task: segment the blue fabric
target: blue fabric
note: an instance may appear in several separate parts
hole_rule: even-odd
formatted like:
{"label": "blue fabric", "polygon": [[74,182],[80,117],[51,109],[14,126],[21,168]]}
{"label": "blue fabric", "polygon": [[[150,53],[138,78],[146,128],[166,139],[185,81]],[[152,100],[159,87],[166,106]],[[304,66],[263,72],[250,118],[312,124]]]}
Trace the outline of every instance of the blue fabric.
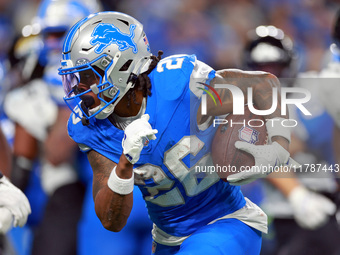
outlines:
{"label": "blue fabric", "polygon": [[260,232],[250,227],[237,219],[227,219],[218,221],[213,224],[205,226],[196,231],[179,246],[166,246],[154,242],[153,247],[153,255],[205,255],[209,254],[220,255],[256,255],[260,254],[262,237]]}

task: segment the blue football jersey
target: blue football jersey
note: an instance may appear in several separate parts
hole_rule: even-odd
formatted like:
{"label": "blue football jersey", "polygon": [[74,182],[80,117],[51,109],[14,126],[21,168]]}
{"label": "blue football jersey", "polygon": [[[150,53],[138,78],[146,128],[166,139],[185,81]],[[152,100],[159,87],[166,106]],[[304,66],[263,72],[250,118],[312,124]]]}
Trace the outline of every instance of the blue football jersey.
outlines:
{"label": "blue football jersey", "polygon": [[[239,187],[232,186],[225,182],[221,181],[217,174],[203,173],[195,170],[201,166],[212,165],[211,155],[211,142],[217,128],[210,125],[203,126],[197,124],[196,117],[200,104],[201,90],[196,88],[203,86],[196,82],[208,83],[215,75],[215,71],[203,63],[198,61],[194,55],[174,55],[160,61],[157,66],[149,75],[152,85],[151,94],[148,98],[145,113],[150,115],[150,123],[153,129],[158,129],[157,139],[152,141],[142,150],[139,161],[134,165],[135,179],[135,184],[139,186],[145,200],[150,218],[159,228],[168,234],[181,237],[189,235],[201,227],[218,218],[231,213],[241,208],[246,204]],[[74,141],[78,143],[83,151],[94,150],[117,163],[122,152],[121,142],[125,131],[117,129],[107,118],[102,120],[91,118],[89,126],[83,126],[80,119],[71,114],[68,124],[69,134]],[[77,113],[81,114],[80,109],[75,109]]]}

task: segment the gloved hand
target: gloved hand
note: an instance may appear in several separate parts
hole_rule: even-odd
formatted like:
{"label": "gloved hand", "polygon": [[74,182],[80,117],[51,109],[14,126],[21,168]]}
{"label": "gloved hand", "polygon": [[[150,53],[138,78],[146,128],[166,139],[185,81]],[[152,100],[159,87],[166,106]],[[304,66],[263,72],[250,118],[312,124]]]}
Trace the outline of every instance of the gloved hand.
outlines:
{"label": "gloved hand", "polygon": [[0,234],[5,234],[11,229],[13,221],[13,217],[11,212],[5,207],[0,207]]}
{"label": "gloved hand", "polygon": [[245,142],[238,141],[234,144],[236,148],[244,151],[254,156],[255,160],[255,165],[249,169],[227,176],[227,181],[232,185],[243,185],[251,182],[259,178],[266,176],[274,170],[274,167],[285,166],[299,168],[299,164],[291,158],[289,152],[282,147],[279,143],[275,142],[269,145],[256,145]]}
{"label": "gloved hand", "polygon": [[135,164],[139,160],[140,154],[144,146],[151,140],[155,140],[156,138],[155,134],[158,133],[158,130],[152,128],[148,121],[150,117],[148,114],[144,114],[140,119],[135,120],[131,123],[125,128],[125,133],[124,137],[122,141],[123,152],[124,154],[131,164]]}
{"label": "gloved hand", "polygon": [[288,200],[291,205],[293,209],[295,219],[298,225],[306,229],[316,229],[320,227],[326,223],[329,217],[334,214],[336,210],[336,206],[331,200],[324,196],[314,192],[310,191],[302,186],[298,186],[291,191],[288,197]]}
{"label": "gloved hand", "polygon": [[21,227],[25,225],[28,216],[31,212],[30,204],[27,198],[21,190],[16,187],[4,176],[0,180],[0,207],[6,208],[10,211],[14,218],[13,225],[14,227],[19,226]]}

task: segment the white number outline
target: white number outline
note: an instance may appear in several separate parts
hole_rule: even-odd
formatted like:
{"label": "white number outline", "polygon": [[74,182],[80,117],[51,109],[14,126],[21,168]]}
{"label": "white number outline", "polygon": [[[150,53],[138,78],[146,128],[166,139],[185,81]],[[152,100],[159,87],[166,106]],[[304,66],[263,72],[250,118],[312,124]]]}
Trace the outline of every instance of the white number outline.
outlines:
{"label": "white number outline", "polygon": [[[209,178],[206,178],[207,174],[198,184],[197,177],[192,174],[196,166],[204,164],[210,158],[210,153],[205,154],[196,164],[189,169],[182,160],[191,153],[193,156],[197,155],[204,145],[204,144],[197,136],[193,135],[191,136],[185,136],[168,150],[164,154],[164,164],[172,175],[181,183],[185,190],[186,196],[191,197],[195,196],[204,191],[220,180],[217,174],[209,174]],[[172,188],[175,181],[173,181],[166,175],[161,167],[148,163],[133,170],[139,174],[143,172],[148,174],[147,179],[152,178],[158,185],[151,187],[146,187],[150,194],[150,196],[146,196],[145,200],[163,207],[175,206],[186,203],[178,187]],[[154,196],[158,194],[160,190],[168,190],[170,190],[154,199]],[[158,176],[167,176],[161,180]]]}
{"label": "white number outline", "polygon": [[[74,109],[74,113],[72,115],[72,121],[74,125],[75,125],[81,121],[81,119],[82,118],[78,117],[79,116],[82,116],[82,112],[80,108],[77,105]],[[77,117],[77,113],[78,115]]]}
{"label": "white number outline", "polygon": [[[165,59],[160,61],[157,66],[157,72],[161,73],[162,71],[163,73],[164,69],[163,65],[165,64],[165,68],[169,69],[167,70],[179,69],[181,68],[184,60],[184,58],[182,57],[173,59],[175,58]],[[176,63],[172,63],[175,61],[176,61]]]}

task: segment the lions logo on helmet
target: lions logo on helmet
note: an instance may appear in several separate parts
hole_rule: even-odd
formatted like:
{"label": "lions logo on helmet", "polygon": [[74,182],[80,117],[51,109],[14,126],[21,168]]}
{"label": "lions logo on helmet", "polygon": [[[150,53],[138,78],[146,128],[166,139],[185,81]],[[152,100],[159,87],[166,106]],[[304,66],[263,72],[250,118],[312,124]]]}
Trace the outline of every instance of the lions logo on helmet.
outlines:
{"label": "lions logo on helmet", "polygon": [[133,54],[138,52],[137,46],[133,40],[134,36],[133,32],[136,26],[133,23],[130,27],[130,34],[126,34],[121,32],[118,28],[111,24],[104,23],[100,23],[94,30],[92,34],[94,38],[89,42],[93,45],[99,44],[95,50],[97,54],[101,53],[106,47],[113,43],[118,45],[120,51],[124,51],[130,48],[134,49],[133,50]]}

